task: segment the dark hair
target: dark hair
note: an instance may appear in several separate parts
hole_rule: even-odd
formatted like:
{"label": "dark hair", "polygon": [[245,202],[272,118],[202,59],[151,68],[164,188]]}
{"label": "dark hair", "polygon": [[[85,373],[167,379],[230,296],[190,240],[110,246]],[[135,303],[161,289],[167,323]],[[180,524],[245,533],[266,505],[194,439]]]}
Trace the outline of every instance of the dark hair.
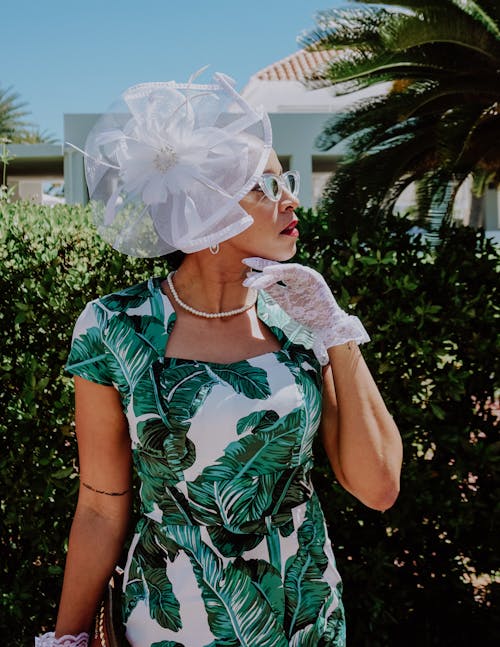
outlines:
{"label": "dark hair", "polygon": [[177,270],[180,266],[187,254],[179,250],[175,251],[163,257],[165,260],[169,269],[173,270]]}

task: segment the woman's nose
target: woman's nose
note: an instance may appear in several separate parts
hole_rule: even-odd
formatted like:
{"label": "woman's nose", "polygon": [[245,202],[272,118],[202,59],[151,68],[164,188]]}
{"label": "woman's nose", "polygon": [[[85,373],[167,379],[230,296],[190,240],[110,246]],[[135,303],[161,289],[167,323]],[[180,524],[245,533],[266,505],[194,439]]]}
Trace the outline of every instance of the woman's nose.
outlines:
{"label": "woman's nose", "polygon": [[280,199],[280,205],[284,209],[291,207],[294,209],[300,205],[300,201],[298,196],[293,195],[289,190],[283,189],[282,195]]}

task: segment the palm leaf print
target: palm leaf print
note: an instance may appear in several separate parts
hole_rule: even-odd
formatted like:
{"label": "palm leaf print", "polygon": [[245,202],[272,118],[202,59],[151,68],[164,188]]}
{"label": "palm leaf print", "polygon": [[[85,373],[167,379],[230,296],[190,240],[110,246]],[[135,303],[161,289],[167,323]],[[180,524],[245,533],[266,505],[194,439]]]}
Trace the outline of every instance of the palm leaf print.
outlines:
{"label": "palm leaf print", "polygon": [[[296,384],[299,391],[302,403],[301,411],[302,419],[300,425],[301,433],[297,433],[297,442],[293,454],[292,464],[303,464],[313,459],[312,447],[321,418],[322,406],[322,401],[321,388],[318,388],[316,378],[311,376],[309,372],[302,369],[302,363],[305,361],[303,353],[294,353],[293,359],[288,360],[284,358],[283,362],[290,370],[295,377]],[[313,371],[315,377],[319,372]],[[296,364],[298,359],[301,365]],[[310,360],[310,355],[305,355]]]}
{"label": "palm leaf print", "polygon": [[[276,523],[280,525],[289,519],[290,509],[308,500],[313,492],[313,487],[310,478],[309,472],[305,470],[303,466],[298,466],[285,470],[281,473],[273,491],[272,502],[269,512],[273,517]],[[287,530],[283,530],[283,534]]]}
{"label": "palm leaf print", "polygon": [[170,468],[177,476],[178,481],[183,477],[183,472],[193,464],[196,457],[194,445],[187,437],[192,418],[204,401],[217,381],[204,368],[192,363],[184,363],[179,366],[161,371],[157,386],[157,395],[161,408],[162,421],[165,425],[166,431],[163,442],[163,451]]}
{"label": "palm leaf print", "polygon": [[282,561],[281,560],[281,548],[278,529],[271,525],[271,519],[268,515],[265,520],[268,529],[268,533],[266,536],[266,541],[268,550],[269,560],[277,572],[281,572]]}
{"label": "palm leaf print", "polygon": [[218,525],[208,526],[208,530],[210,538],[215,548],[225,557],[237,557],[241,555],[245,552],[253,549],[263,541],[263,536],[259,533],[234,533],[223,526]]}
{"label": "palm leaf print", "polygon": [[235,568],[244,573],[250,578],[254,586],[258,588],[272,610],[280,625],[283,625],[284,619],[284,591],[280,573],[267,562],[263,560],[254,559],[246,560],[239,558],[234,561]]}
{"label": "palm leaf print", "polygon": [[150,419],[159,418],[157,393],[154,386],[155,385],[154,372],[158,361],[157,359],[139,379],[134,390],[132,399],[134,415],[141,421]]}
{"label": "palm leaf print", "polygon": [[[165,311],[164,298],[167,298],[162,293],[161,285],[164,279],[160,277],[153,277],[148,282],[148,288],[153,298],[150,300],[151,314],[163,322],[165,318]],[[172,310],[170,314],[168,324],[171,320],[175,321],[176,317],[176,313]],[[166,327],[168,330],[168,325]]]}
{"label": "palm leaf print", "polygon": [[173,365],[162,368],[161,364],[157,381],[158,397],[158,402],[166,424],[175,419],[177,424],[182,423],[188,426],[192,418],[212,389],[218,382],[217,378],[209,373],[204,366],[197,363],[178,359]]}
{"label": "palm leaf print", "polygon": [[146,421],[138,423],[138,435],[141,445],[140,451],[161,461],[167,469],[163,474],[163,478],[175,483],[183,478],[182,472],[194,464],[196,457],[195,447],[192,441],[186,437],[186,430],[185,426],[166,425],[159,419],[152,418]]}
{"label": "palm leaf print", "polygon": [[345,647],[346,643],[345,615],[341,597],[341,584],[338,584],[336,594],[338,605],[331,613],[328,617],[321,644],[327,647]]}
{"label": "palm leaf print", "polygon": [[[259,527],[262,531],[262,518],[277,513],[281,505],[285,512],[279,523],[285,523],[289,518],[289,509],[310,497],[311,487],[310,480],[304,477],[303,470],[295,477],[295,473],[282,468],[291,462],[303,414],[299,408],[280,418],[272,414],[254,416],[253,420],[258,423],[253,431],[227,446],[223,455],[214,464],[209,466],[192,482],[188,483],[188,491],[192,509],[197,519],[209,525],[222,524],[232,532],[255,532]],[[241,428],[247,428],[251,417],[247,416],[239,423]]]}
{"label": "palm leaf print", "polygon": [[142,571],[136,558],[133,555],[130,565],[128,579],[124,593],[123,610],[124,621],[126,622],[139,601],[146,599],[146,591],[142,576]]}
{"label": "palm leaf print", "polygon": [[257,412],[254,412],[238,420],[236,431],[239,436],[247,433],[254,432],[258,429],[262,428],[266,428],[276,422],[279,418],[278,414],[274,411],[270,410],[262,410]]}
{"label": "palm leaf print", "polygon": [[216,463],[205,468],[195,481],[188,483],[188,492],[194,514],[210,525],[223,524],[230,530],[241,531],[246,521],[261,520],[272,503],[272,493],[284,466],[290,461],[294,445],[297,426],[294,421],[301,415],[297,412],[293,412],[265,427],[263,426],[256,433],[247,435],[227,446],[223,456],[217,459]]}
{"label": "palm leaf print", "polygon": [[288,642],[266,596],[252,580],[248,571],[238,568],[238,564],[229,563],[225,569],[221,560],[201,539],[200,528],[191,526],[176,526],[169,529],[174,540],[185,550],[190,560],[205,603],[210,627],[214,637],[214,644],[232,647],[288,647]]}
{"label": "palm leaf print", "polygon": [[147,301],[152,296],[148,288],[148,281],[143,282],[127,288],[119,292],[105,296],[100,299],[101,302],[108,310],[116,312],[123,312],[131,308],[137,308]]}
{"label": "palm leaf print", "polygon": [[184,647],[184,645],[178,642],[167,640],[169,641],[164,641],[156,642],[151,644],[151,647]]}
{"label": "palm leaf print", "polygon": [[[110,385],[110,379],[105,378],[109,372],[99,327],[88,327],[86,332],[76,337],[73,341],[71,352],[68,360],[67,367],[71,372],[75,372],[80,376],[86,379],[102,384]],[[96,354],[96,349],[102,348],[102,354]]]}
{"label": "palm leaf print", "polygon": [[[345,647],[346,643],[345,620],[343,606],[339,597],[331,592],[329,596],[325,599],[323,606],[315,622],[295,632],[290,640],[290,646],[299,647]],[[331,607],[336,605],[333,611],[330,612]]]}
{"label": "palm leaf print", "polygon": [[161,355],[165,347],[167,339],[167,334],[164,327],[163,321],[153,316],[144,315],[140,316],[133,315],[129,317],[138,337],[144,342],[144,344],[154,350],[156,354]]}
{"label": "palm leaf print", "polygon": [[218,459],[216,464],[207,467],[202,474],[208,481],[238,478],[245,476],[253,477],[282,470],[284,466],[289,464],[295,442],[295,438],[300,422],[300,411],[292,410],[289,414],[274,420],[274,416],[269,416],[270,424],[264,424],[268,421],[262,418],[261,423],[252,433],[230,443],[225,449],[224,456]]}
{"label": "palm leaf print", "polygon": [[326,643],[322,641],[322,635],[319,631],[319,628],[315,625],[309,625],[305,628],[294,633],[289,642],[290,647],[317,647],[320,645],[323,647],[330,647],[330,643]]}
{"label": "palm leaf print", "polygon": [[175,631],[182,627],[179,602],[173,592],[171,583],[167,576],[166,568],[151,568],[147,563],[142,566],[145,582],[148,592],[150,614],[152,618],[156,620],[160,626]]}
{"label": "palm leaf print", "polygon": [[223,381],[229,384],[237,394],[242,394],[251,399],[266,399],[271,393],[266,371],[258,367],[253,366],[247,361],[242,361],[235,364],[219,365],[212,364],[206,368],[211,371]]}
{"label": "palm leaf print", "polygon": [[154,457],[150,452],[133,450],[134,462],[141,481],[141,508],[144,514],[155,513],[155,519],[161,512],[161,519],[167,519],[169,523],[194,523],[195,521],[190,509],[189,503],[185,497],[174,485],[178,481],[177,474],[170,469],[166,460],[161,454]]}
{"label": "palm leaf print", "polygon": [[158,568],[164,565],[164,556],[171,562],[175,560],[180,550],[175,541],[160,531],[160,526],[151,520],[142,518],[137,527],[141,540],[136,549],[136,552],[141,563],[149,562],[150,567]]}
{"label": "palm leaf print", "polygon": [[284,357],[282,360],[296,376],[300,372],[304,372],[314,383],[320,393],[322,390],[322,373],[321,366],[314,353],[311,349],[307,349],[299,345],[291,344],[289,350],[289,358]]}
{"label": "palm leaf print", "polygon": [[[169,427],[159,418],[151,417],[138,422],[137,429],[137,434],[141,444],[141,449],[146,452],[159,452],[158,457],[164,457],[163,453],[166,436],[170,433]],[[173,471],[171,475],[167,473],[166,477],[170,479],[173,475]]]}
{"label": "palm leaf print", "polygon": [[159,625],[174,631],[178,630],[182,625],[180,617],[180,604],[173,592],[172,586],[167,575],[167,558],[172,562],[178,551],[178,547],[171,539],[159,537],[155,530],[156,526],[152,521],[140,521],[137,528],[141,541],[136,546],[129,571],[129,579],[125,590],[126,604],[125,615],[127,619],[139,600],[147,598],[151,617],[157,621]]}
{"label": "palm leaf print", "polygon": [[110,318],[107,328],[103,332],[103,342],[113,356],[123,377],[133,392],[137,383],[145,371],[157,357],[156,351],[137,334],[132,319],[122,312]]}
{"label": "palm leaf print", "polygon": [[297,532],[299,547],[295,556],[289,558],[286,565],[284,584],[287,603],[286,610],[286,621],[287,635],[291,636],[298,630],[302,629],[315,622],[324,604],[325,600],[331,592],[329,584],[323,579],[323,574],[328,564],[328,560],[324,552],[325,535],[323,523],[323,519],[317,498],[313,496],[308,502],[304,521]]}

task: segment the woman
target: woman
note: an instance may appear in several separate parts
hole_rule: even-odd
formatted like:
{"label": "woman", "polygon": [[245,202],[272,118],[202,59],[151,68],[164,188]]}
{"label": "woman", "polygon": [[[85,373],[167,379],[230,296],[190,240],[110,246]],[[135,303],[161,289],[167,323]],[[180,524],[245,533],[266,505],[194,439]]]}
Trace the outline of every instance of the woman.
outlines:
{"label": "woman", "polygon": [[280,264],[294,256],[297,240],[298,173],[284,173],[271,146],[268,116],[247,105],[224,76],[216,74],[213,85],[144,84],[124,93],[126,107],[116,108],[96,125],[86,144],[86,171],[101,233],[119,250],[135,255],[159,255],[179,248],[187,254],[176,272],[90,302],[76,323],[68,370],[75,375],[76,418],[81,484],[71,535],[56,631],[37,640],[39,645],[85,645],[98,601],[123,548],[129,519],[132,460],[141,480],[141,517],[132,539],[124,576],[123,612],[127,638],[133,647],[227,645],[269,646],[346,644],[340,581],[320,506],[310,480],[312,442],[318,428],[337,479],[348,491],[372,508],[385,511],[397,498],[401,460],[401,439],[357,347],[368,338],[359,320],[342,312],[320,274],[297,264]]}

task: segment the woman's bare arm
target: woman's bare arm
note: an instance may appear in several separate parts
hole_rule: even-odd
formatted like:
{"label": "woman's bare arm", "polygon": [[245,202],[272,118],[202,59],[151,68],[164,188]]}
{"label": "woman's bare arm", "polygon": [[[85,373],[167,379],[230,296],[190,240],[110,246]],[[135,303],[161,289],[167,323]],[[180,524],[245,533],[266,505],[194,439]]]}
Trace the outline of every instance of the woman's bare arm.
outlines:
{"label": "woman's bare arm", "polygon": [[387,408],[357,345],[352,342],[328,348],[330,363],[324,373],[323,414],[321,428],[322,441],[336,476],[341,485],[369,507],[383,511],[393,505],[399,493],[399,483],[402,459],[402,442],[396,425]]}
{"label": "woman's bare arm", "polygon": [[[75,376],[76,431],[77,435],[80,467],[80,488],[77,506],[72,524],[62,592],[56,628],[56,638],[66,634],[76,634],[89,630],[99,599],[121,553],[129,522],[131,475],[131,453],[127,422],[123,413],[118,392],[112,387],[99,385]],[[105,495],[94,490],[110,493]]]}

